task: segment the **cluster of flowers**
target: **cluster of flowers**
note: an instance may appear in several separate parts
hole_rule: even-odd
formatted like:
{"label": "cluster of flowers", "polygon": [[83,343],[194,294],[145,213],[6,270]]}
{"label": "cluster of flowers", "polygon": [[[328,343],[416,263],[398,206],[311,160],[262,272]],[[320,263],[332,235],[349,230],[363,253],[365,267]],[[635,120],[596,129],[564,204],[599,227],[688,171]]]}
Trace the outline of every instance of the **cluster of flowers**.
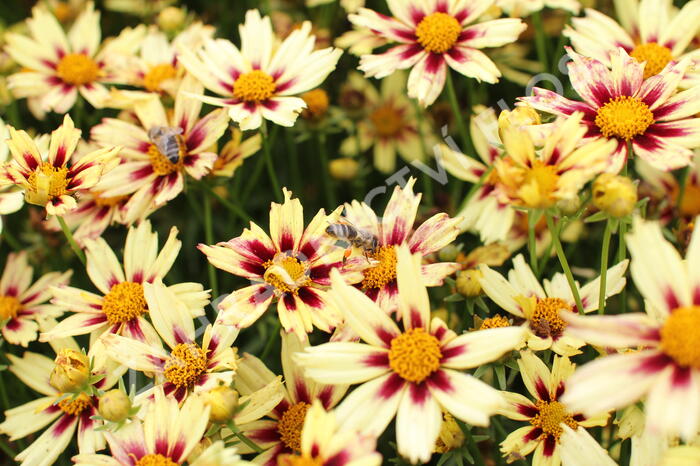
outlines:
{"label": "cluster of flowers", "polygon": [[[15,66],[4,83],[38,121],[60,113],[63,122],[49,135],[25,128],[11,111],[0,125],[0,214],[9,215],[29,204],[42,208],[38,230],[63,232],[93,290],[81,289],[67,268],[34,277],[31,250],[7,253],[0,283],[0,325],[7,372],[0,372],[0,401],[5,402],[0,447],[23,465],[52,465],[69,448],[73,464],[149,466],[198,465],[379,465],[393,453],[412,463],[513,462],[531,455],[534,465],[700,464],[700,233],[693,228],[700,202],[700,0],[689,0],[679,10],[668,0],[615,1],[619,22],[590,7],[581,17],[577,0],[386,0],[374,11],[359,1],[339,1],[353,27],[330,45],[309,20],[295,26],[256,10],[240,11],[239,46],[167,2],[110,1],[107,8],[157,15],[157,25],[125,28],[115,37],[101,40],[100,14],[89,1],[40,3],[21,27],[3,33],[2,67]],[[397,169],[397,155],[410,164],[436,163],[454,177],[452,207],[431,206],[424,217],[413,176],[394,188],[380,217],[367,200],[336,205],[330,182],[358,177],[359,158],[372,148],[375,170],[388,175]],[[298,136],[315,138],[325,154],[327,135],[343,132],[336,159],[323,167],[328,206],[306,221],[301,200],[278,184],[271,149],[278,126],[298,129]],[[568,14],[562,33],[570,98],[538,86],[500,114],[479,104],[471,88],[468,112],[459,105],[453,74],[493,85],[502,77],[521,85],[523,74],[551,71],[542,10]],[[202,262],[208,260],[209,282],[171,282],[182,244],[175,226],[161,246],[153,214],[192,188],[205,194],[205,240],[198,248]],[[245,200],[224,193],[245,160],[261,151],[258,176],[267,164],[273,196],[267,229],[254,222],[229,241],[213,244],[211,201],[246,221]],[[340,89],[341,109],[329,106],[329,93],[319,88],[338,65],[343,47],[361,58]],[[449,138],[439,144],[437,101],[445,88],[463,151]],[[7,406],[10,376],[42,396],[17,406]],[[599,275],[586,256],[577,264],[563,240],[600,251]],[[262,354],[238,353],[237,338],[258,328]],[[217,269],[249,282],[218,297]],[[523,17],[533,24],[539,62],[526,61],[531,41],[515,42],[529,31]],[[476,233],[481,244],[466,254],[454,243],[462,233]],[[104,237],[108,227],[126,234],[114,249]],[[306,7],[336,13],[334,2],[313,0]],[[542,278],[555,256],[563,272]],[[612,237],[619,239],[614,265],[608,267]],[[13,242],[11,222],[2,233],[3,244]],[[505,275],[497,271],[513,254],[512,267]],[[461,196],[461,182],[472,183],[471,192]],[[85,115],[88,104],[102,120]],[[382,79],[380,91],[366,77]],[[573,273],[591,280],[580,286]]]}

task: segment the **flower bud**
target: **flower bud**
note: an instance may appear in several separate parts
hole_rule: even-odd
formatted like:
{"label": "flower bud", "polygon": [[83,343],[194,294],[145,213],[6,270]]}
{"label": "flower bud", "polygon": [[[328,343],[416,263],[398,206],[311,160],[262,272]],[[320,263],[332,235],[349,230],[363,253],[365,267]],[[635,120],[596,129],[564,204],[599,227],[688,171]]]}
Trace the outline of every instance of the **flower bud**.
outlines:
{"label": "flower bud", "polygon": [[537,125],[541,124],[541,120],[539,115],[535,109],[528,105],[517,106],[513,111],[505,110],[501,112],[498,118],[499,133],[502,139],[502,131],[512,128],[519,129],[526,126]]}
{"label": "flower bud", "polygon": [[482,293],[482,289],[480,284],[480,280],[483,276],[482,271],[475,269],[470,269],[461,272],[457,275],[456,286],[458,292],[467,297],[479,297]]}
{"label": "flower bud", "polygon": [[580,200],[578,196],[572,196],[574,197],[559,200],[556,205],[564,215],[573,215],[577,212],[581,205]]}
{"label": "flower bud", "polygon": [[329,172],[334,179],[345,181],[351,180],[355,178],[359,170],[359,164],[357,160],[347,157],[330,160],[329,165]]}
{"label": "flower bud", "polygon": [[204,394],[204,401],[210,408],[210,421],[216,423],[225,423],[232,419],[238,406],[239,395],[237,391],[225,385],[223,385],[212,389]]}
{"label": "flower bud", "polygon": [[162,10],[157,17],[157,24],[164,32],[174,32],[183,26],[187,15],[183,9],[174,6],[170,6]]}
{"label": "flower bud", "polygon": [[84,387],[90,375],[89,361],[86,355],[79,351],[71,349],[63,349],[59,351],[55,361],[55,366],[50,375],[49,384],[61,392],[75,392]]}
{"label": "flower bud", "polygon": [[496,328],[507,327],[512,326],[508,319],[502,316],[497,314],[492,317],[487,318],[482,321],[479,326],[477,330],[484,330],[492,328]]}
{"label": "flower bud", "polygon": [[99,414],[106,420],[114,422],[119,422],[127,418],[131,409],[131,401],[126,393],[119,389],[112,389],[103,394],[99,399],[98,410]]}
{"label": "flower bud", "polygon": [[459,248],[453,244],[449,244],[441,249],[438,254],[440,261],[447,262],[451,262],[455,261],[458,256],[459,252]]}
{"label": "flower bud", "polygon": [[307,108],[303,110],[302,115],[304,118],[312,120],[320,120],[327,112],[329,105],[329,98],[327,92],[319,88],[307,92],[301,95],[301,97],[307,105]]}
{"label": "flower bud", "polygon": [[605,173],[602,174],[594,181],[592,189],[593,196],[592,201],[595,206],[602,211],[607,213],[612,216],[618,218],[623,217],[632,213],[635,207],[637,200],[637,191],[636,187],[630,178]]}
{"label": "flower bud", "polygon": [[445,453],[460,447],[464,444],[465,436],[458,424],[452,415],[446,412],[443,412],[443,419],[439,435],[435,445],[433,451],[437,453]]}

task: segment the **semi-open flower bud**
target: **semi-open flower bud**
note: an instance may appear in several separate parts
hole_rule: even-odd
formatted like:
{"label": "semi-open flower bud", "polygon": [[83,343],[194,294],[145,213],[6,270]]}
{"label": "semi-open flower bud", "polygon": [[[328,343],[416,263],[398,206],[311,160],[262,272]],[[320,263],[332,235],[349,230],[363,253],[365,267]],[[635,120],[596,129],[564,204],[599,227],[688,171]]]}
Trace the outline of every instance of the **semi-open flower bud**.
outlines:
{"label": "semi-open flower bud", "polygon": [[127,418],[131,409],[131,401],[126,393],[119,389],[112,389],[103,394],[99,399],[98,410],[99,414],[106,420],[114,422],[119,422]]}
{"label": "semi-open flower bud", "polygon": [[351,180],[355,178],[359,170],[359,164],[357,160],[349,157],[342,157],[330,161],[329,166],[329,172],[334,179],[345,181]]}
{"label": "semi-open flower bud", "polygon": [[457,291],[461,294],[467,297],[479,297],[482,293],[482,289],[480,284],[480,280],[483,276],[482,271],[475,269],[469,269],[458,273],[456,284]]}
{"label": "semi-open flower bud", "polygon": [[596,207],[614,217],[619,218],[631,214],[634,210],[637,200],[637,190],[635,185],[631,179],[627,177],[603,173],[594,181],[592,189],[592,202]]}
{"label": "semi-open flower bud", "polygon": [[55,365],[50,375],[49,384],[61,392],[73,392],[78,391],[84,387],[90,375],[89,361],[86,355],[79,351],[71,349],[61,349],[58,353],[55,359]]}
{"label": "semi-open flower bud", "polygon": [[162,10],[159,14],[156,21],[158,25],[163,31],[170,32],[174,32],[183,26],[187,15],[183,9],[174,6],[170,6]]}
{"label": "semi-open flower bud", "polygon": [[223,385],[210,390],[204,396],[204,401],[210,408],[210,421],[216,423],[225,423],[232,419],[238,406],[239,395],[237,391],[227,386]]}

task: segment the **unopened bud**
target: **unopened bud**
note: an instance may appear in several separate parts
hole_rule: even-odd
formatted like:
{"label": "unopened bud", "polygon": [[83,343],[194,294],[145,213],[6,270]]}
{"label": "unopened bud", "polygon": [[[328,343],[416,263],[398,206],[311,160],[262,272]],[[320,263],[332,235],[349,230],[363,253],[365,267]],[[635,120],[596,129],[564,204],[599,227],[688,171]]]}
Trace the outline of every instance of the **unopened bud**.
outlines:
{"label": "unopened bud", "polygon": [[329,165],[329,171],[332,177],[337,180],[346,181],[354,179],[356,177],[359,170],[359,164],[357,160],[347,157],[330,160]]}
{"label": "unopened bud", "polygon": [[479,297],[482,293],[482,288],[480,284],[480,280],[483,276],[482,271],[475,269],[471,269],[460,272],[457,277],[456,284],[457,291],[461,294],[467,297]]}
{"label": "unopened bud", "polygon": [[64,349],[59,351],[55,361],[55,366],[50,375],[49,384],[61,392],[75,392],[84,387],[90,375],[89,361],[86,355],[79,351],[71,349]]}
{"label": "unopened bud", "polygon": [[478,330],[484,330],[494,328],[509,327],[511,324],[508,319],[500,315],[495,315],[495,316],[487,318],[481,322],[480,326],[479,326]]}
{"label": "unopened bud", "polygon": [[157,17],[157,24],[164,32],[173,32],[181,28],[185,21],[186,17],[185,11],[181,8],[171,6],[162,10]]}
{"label": "unopened bud", "polygon": [[581,205],[580,198],[577,196],[565,199],[562,199],[557,202],[557,206],[563,214],[568,215],[573,215],[577,212]]}
{"label": "unopened bud", "polygon": [[329,106],[329,97],[325,90],[319,88],[307,92],[301,95],[301,97],[307,105],[307,108],[303,110],[302,115],[304,118],[312,120],[320,120],[326,113]]}
{"label": "unopened bud", "polygon": [[112,389],[103,394],[99,399],[98,410],[99,414],[106,420],[114,422],[119,422],[127,418],[131,409],[131,401],[126,393],[119,389]]}
{"label": "unopened bud", "polygon": [[439,260],[445,262],[451,262],[455,261],[459,253],[459,248],[453,244],[449,244],[440,250],[438,254]]}
{"label": "unopened bud", "polygon": [[637,191],[636,187],[630,178],[604,173],[599,176],[593,184],[592,191],[593,194],[592,201],[595,206],[602,211],[607,213],[612,216],[618,218],[623,217],[632,213],[635,207],[637,200]]}
{"label": "unopened bud", "polygon": [[501,112],[498,118],[499,134],[503,139],[502,132],[512,128],[519,129],[528,126],[541,124],[541,120],[539,115],[536,110],[528,105],[517,106],[514,110],[505,110]]}
{"label": "unopened bud", "polygon": [[464,444],[465,436],[458,424],[452,415],[446,412],[443,412],[443,419],[438,438],[434,447],[433,451],[437,453],[445,453],[460,447]]}
{"label": "unopened bud", "polygon": [[223,385],[212,389],[204,394],[204,401],[210,408],[210,421],[216,423],[226,423],[232,419],[238,406],[239,395],[237,391],[227,386]]}

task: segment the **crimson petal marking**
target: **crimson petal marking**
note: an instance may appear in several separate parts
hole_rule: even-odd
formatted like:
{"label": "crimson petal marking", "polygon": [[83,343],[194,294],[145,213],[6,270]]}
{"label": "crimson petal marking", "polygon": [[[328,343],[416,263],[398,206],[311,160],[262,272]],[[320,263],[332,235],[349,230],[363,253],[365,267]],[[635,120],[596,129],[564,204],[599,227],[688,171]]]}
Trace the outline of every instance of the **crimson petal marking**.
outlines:
{"label": "crimson petal marking", "polygon": [[393,397],[398,391],[402,389],[406,382],[397,374],[393,373],[382,385],[379,390],[378,395],[383,399],[387,400]]}
{"label": "crimson petal marking", "polygon": [[268,443],[277,442],[281,441],[281,437],[278,431],[276,427],[264,428],[247,431],[246,436],[257,443]]}
{"label": "crimson petal marking", "polygon": [[77,417],[66,414],[62,415],[57,422],[55,422],[51,428],[51,435],[56,438],[60,437],[62,433],[72,426],[77,421]]}
{"label": "crimson petal marking", "polygon": [[409,384],[408,391],[412,401],[418,405],[423,405],[426,401],[431,395],[427,385],[424,381],[423,383],[413,383]]}
{"label": "crimson petal marking", "polygon": [[[349,454],[347,450],[342,450],[334,455],[326,459],[323,463],[324,466],[343,466],[349,463],[351,459],[351,455]],[[315,447],[318,449],[318,446]]]}
{"label": "crimson petal marking", "polygon": [[549,435],[547,435],[544,441],[543,454],[545,457],[549,457],[553,456],[555,450],[557,445],[556,440],[553,436]]}
{"label": "crimson petal marking", "polygon": [[388,352],[384,351],[379,351],[369,355],[362,361],[367,365],[373,367],[389,367],[389,357]]}
{"label": "crimson petal marking", "polygon": [[539,410],[534,406],[530,405],[516,404],[515,409],[521,414],[528,417],[535,417],[539,412]]}
{"label": "crimson petal marking", "polygon": [[308,287],[303,287],[298,290],[298,295],[301,300],[308,306],[318,309],[323,309],[323,302],[320,298],[316,291]]}
{"label": "crimson petal marking", "polygon": [[634,368],[631,372],[636,373],[643,372],[641,373],[652,374],[657,373],[661,371],[671,364],[674,364],[674,362],[670,357],[663,353],[656,353],[651,355],[647,358],[640,364]]}

